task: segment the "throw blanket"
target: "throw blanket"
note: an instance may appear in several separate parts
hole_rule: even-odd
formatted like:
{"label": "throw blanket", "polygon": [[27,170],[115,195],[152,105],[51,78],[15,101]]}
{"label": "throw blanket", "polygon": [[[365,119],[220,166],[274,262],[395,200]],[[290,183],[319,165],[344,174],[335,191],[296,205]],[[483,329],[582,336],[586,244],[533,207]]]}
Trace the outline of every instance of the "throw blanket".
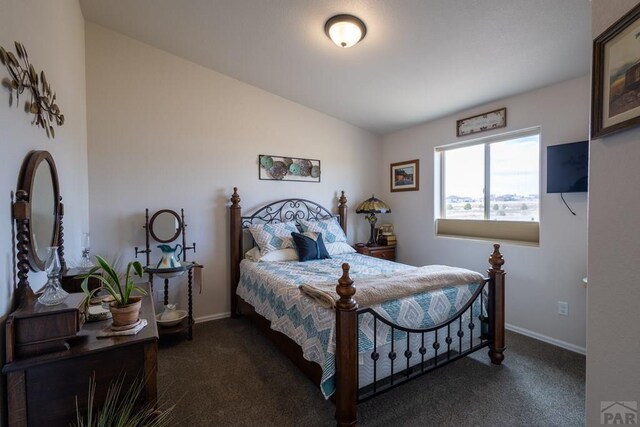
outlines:
{"label": "throw blanket", "polygon": [[[356,293],[354,297],[358,303],[359,307],[368,307],[382,303],[386,301],[403,298],[415,294],[437,289],[451,285],[467,285],[473,283],[479,284],[484,282],[484,277],[479,273],[466,269],[440,265],[430,265],[408,270],[362,278],[355,281]],[[299,285],[299,289],[326,308],[333,308],[339,297],[336,291],[337,282],[330,283],[310,284]]]}

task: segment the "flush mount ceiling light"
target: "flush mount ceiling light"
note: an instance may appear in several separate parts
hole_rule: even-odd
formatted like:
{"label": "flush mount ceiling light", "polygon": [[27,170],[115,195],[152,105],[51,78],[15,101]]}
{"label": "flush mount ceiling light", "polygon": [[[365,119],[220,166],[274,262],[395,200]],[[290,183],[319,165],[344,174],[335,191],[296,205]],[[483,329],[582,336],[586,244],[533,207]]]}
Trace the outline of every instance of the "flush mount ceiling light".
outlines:
{"label": "flush mount ceiling light", "polygon": [[356,44],[365,37],[367,31],[364,22],[355,16],[344,14],[334,16],[327,21],[325,25],[325,33],[338,47],[347,48]]}

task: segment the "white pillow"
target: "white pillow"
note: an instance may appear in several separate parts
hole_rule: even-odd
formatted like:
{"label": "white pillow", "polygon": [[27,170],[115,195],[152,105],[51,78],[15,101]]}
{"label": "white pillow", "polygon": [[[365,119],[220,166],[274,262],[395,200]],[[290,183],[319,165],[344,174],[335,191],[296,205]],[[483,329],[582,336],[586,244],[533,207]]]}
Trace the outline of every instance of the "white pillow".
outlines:
{"label": "white pillow", "polygon": [[315,221],[299,220],[303,233],[308,231],[322,233],[324,242],[327,243],[344,242],[348,241],[345,234],[335,217]]}
{"label": "white pillow", "polygon": [[294,248],[293,241],[291,234],[293,232],[298,232],[295,222],[287,222],[283,223],[253,224],[248,227],[263,256],[271,251],[289,248]]}
{"label": "white pillow", "polygon": [[344,254],[355,253],[356,251],[352,246],[345,242],[336,242],[332,243],[326,243],[325,245],[328,252],[331,256]]}
{"label": "white pillow", "polygon": [[254,262],[277,262],[298,260],[298,256],[296,250],[291,248],[284,249],[278,250],[274,250],[262,255],[258,247],[254,247],[245,253],[245,258]]}
{"label": "white pillow", "polygon": [[259,247],[255,246],[246,252],[244,258],[254,262],[258,262],[261,256],[260,254]]}

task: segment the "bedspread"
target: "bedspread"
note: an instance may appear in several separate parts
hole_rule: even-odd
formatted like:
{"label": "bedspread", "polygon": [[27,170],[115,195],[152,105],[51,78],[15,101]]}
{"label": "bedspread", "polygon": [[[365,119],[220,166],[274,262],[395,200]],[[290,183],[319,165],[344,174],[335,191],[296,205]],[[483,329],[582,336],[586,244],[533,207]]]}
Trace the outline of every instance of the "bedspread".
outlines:
{"label": "bedspread", "polygon": [[[382,304],[387,301],[405,298],[420,293],[428,292],[453,284],[464,284],[479,283],[483,281],[483,276],[470,270],[442,265],[430,265],[411,269],[384,274],[363,277],[358,280],[358,307],[363,308]],[[299,286],[300,290],[317,301],[322,305],[329,308],[334,307],[336,302],[340,298],[336,289],[335,279],[332,283],[304,284]]]}
{"label": "bedspread", "polygon": [[[253,306],[257,312],[271,322],[271,328],[285,334],[301,346],[305,359],[319,364],[322,368],[321,390],[326,399],[335,391],[335,313],[333,309],[324,308],[298,289],[299,285],[322,283],[338,279],[342,274],[341,264],[345,262],[350,263],[350,275],[356,287],[355,299],[358,299],[357,287],[359,278],[371,275],[385,274],[400,271],[407,271],[417,268],[358,254],[346,254],[324,260],[305,262],[255,262],[243,260],[240,266],[240,278],[237,294]],[[413,328],[428,328],[452,317],[471,297],[479,285],[475,283],[468,285],[453,285],[372,306],[375,311],[395,324]],[[373,329],[368,321],[360,321],[358,334],[359,352],[371,351],[373,347]],[[379,327],[376,334],[378,345],[390,342],[390,328]]]}

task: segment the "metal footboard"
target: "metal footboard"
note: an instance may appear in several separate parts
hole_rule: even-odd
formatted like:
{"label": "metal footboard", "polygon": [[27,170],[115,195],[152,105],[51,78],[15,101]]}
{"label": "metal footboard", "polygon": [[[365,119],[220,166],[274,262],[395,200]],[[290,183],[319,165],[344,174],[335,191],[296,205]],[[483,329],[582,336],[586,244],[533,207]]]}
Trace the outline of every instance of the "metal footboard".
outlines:
{"label": "metal footboard", "polygon": [[[490,335],[487,299],[488,288],[492,279],[487,278],[474,292],[469,300],[452,317],[431,327],[422,329],[403,327],[392,322],[371,308],[360,309],[357,313],[358,330],[358,342],[362,342],[360,324],[365,321],[370,329],[373,322],[373,348],[360,352],[360,345],[358,349],[359,358],[369,358],[373,366],[373,377],[370,383],[363,385],[358,384],[358,403],[363,402],[400,385],[489,345],[491,341]],[[366,362],[359,363],[356,378],[360,378],[360,366]],[[387,362],[387,369],[381,369],[382,362]],[[385,335],[388,339],[382,338],[378,335]]]}

